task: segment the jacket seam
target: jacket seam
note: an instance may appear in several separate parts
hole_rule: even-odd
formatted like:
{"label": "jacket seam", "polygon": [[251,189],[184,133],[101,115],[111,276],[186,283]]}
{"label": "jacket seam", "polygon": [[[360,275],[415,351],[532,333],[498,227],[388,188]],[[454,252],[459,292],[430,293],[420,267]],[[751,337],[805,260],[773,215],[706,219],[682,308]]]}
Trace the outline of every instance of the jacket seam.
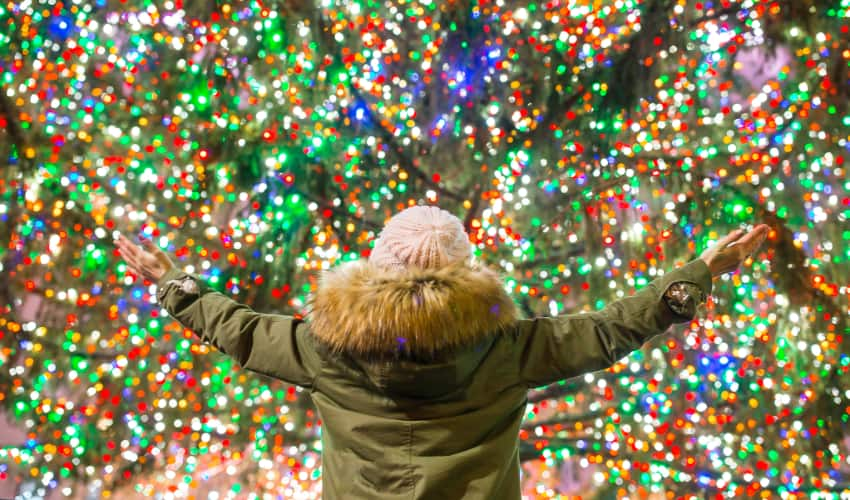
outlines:
{"label": "jacket seam", "polygon": [[411,500],[415,499],[415,483],[413,475],[412,452],[412,443],[413,425],[408,423],[407,447],[408,461],[407,473],[408,475],[407,479],[410,489],[410,496]]}

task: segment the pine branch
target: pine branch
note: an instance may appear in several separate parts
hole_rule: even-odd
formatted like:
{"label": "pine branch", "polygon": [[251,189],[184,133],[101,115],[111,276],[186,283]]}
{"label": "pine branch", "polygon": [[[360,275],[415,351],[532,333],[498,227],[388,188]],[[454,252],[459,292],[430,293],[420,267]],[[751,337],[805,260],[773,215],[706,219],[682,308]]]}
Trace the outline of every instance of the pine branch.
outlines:
{"label": "pine branch", "polygon": [[[338,206],[334,205],[332,201],[325,198],[317,193],[313,194],[298,189],[294,189],[299,195],[317,204],[320,210],[329,210],[334,214],[338,216],[342,219],[353,219],[365,226],[373,230],[380,230],[384,224],[349,212]],[[339,200],[344,200],[345,196],[339,196]],[[321,164],[322,168],[327,168],[325,165]]]}
{"label": "pine branch", "polygon": [[[390,150],[397,156],[401,163],[400,168],[405,171],[409,172],[412,176],[420,180],[426,187],[430,187],[443,197],[451,199],[455,201],[462,202],[465,198],[460,194],[450,190],[434,180],[419,168],[419,160],[411,157],[403,146],[398,143],[394,134],[389,130],[377,119],[368,103],[364,108],[369,120],[376,125],[377,130],[386,144],[390,146]],[[353,95],[359,100],[365,103],[367,102],[357,88],[356,89],[351,82],[349,88]]]}
{"label": "pine branch", "polygon": [[[411,157],[406,150],[396,139],[394,134],[383,125],[381,120],[377,119],[371,107],[360,91],[354,84],[353,78],[349,78],[346,85],[348,90],[356,100],[365,104],[363,108],[369,122],[373,123],[374,127],[392,152],[401,162],[400,168],[409,173],[414,177],[418,179],[426,186],[437,192],[440,196],[460,202],[464,200],[463,196],[436,182],[419,168],[419,160]],[[329,37],[330,31],[324,19],[320,17],[315,21],[321,33],[315,38],[322,43],[325,52],[334,54],[335,60],[343,61],[342,55],[338,49],[338,45]]]}
{"label": "pine branch", "polygon": [[[545,400],[558,399],[568,394],[575,394],[581,391],[586,385],[578,376],[564,381],[564,384],[553,384],[541,389],[533,391],[529,394],[528,401],[531,404],[535,404]],[[604,370],[593,373],[596,380],[605,380],[609,386],[616,387],[618,380],[618,376],[609,370]],[[645,370],[638,373],[632,373],[636,376],[643,374]]]}
{"label": "pine branch", "polygon": [[738,14],[742,9],[739,7],[728,7],[730,8],[714,9],[712,13],[696,18],[689,20],[687,27],[689,29],[695,28],[706,22]]}
{"label": "pine branch", "polygon": [[571,259],[577,257],[588,254],[584,245],[574,245],[574,247],[566,252],[554,254],[539,258],[520,262],[514,266],[514,269],[521,271],[529,269],[534,269],[540,266],[542,266],[565,263]]}
{"label": "pine branch", "polygon": [[606,417],[606,411],[617,407],[615,406],[609,406],[600,410],[588,413],[577,415],[570,414],[552,417],[545,420],[527,420],[522,424],[521,429],[526,430],[533,430],[539,427],[553,427],[559,425],[564,425],[572,423],[586,422],[588,421]]}
{"label": "pine branch", "polygon": [[119,356],[123,355],[123,353],[117,352],[111,352],[95,351],[91,352],[79,351],[69,351],[59,344],[42,338],[33,339],[29,334],[29,332],[20,332],[17,337],[34,344],[37,343],[47,347],[53,352],[57,354],[65,354],[71,356],[77,356],[97,360],[113,360]]}
{"label": "pine branch", "polygon": [[571,455],[582,454],[586,452],[585,450],[579,450],[575,447],[579,442],[592,440],[592,436],[581,436],[583,437],[560,438],[550,439],[546,440],[546,444],[539,449],[536,444],[526,441],[521,441],[519,450],[520,462],[527,462],[539,459],[543,449],[561,449],[566,448],[570,450]]}
{"label": "pine branch", "polygon": [[18,152],[18,157],[23,166],[22,171],[24,174],[28,174],[34,166],[34,162],[29,160],[26,154],[27,145],[28,143],[22,128],[20,125],[16,106],[11,102],[4,92],[0,92],[0,115],[6,116],[6,129],[12,140],[12,143],[16,148]]}
{"label": "pine branch", "polygon": [[[23,200],[21,194],[24,188],[24,179],[33,167],[33,163],[26,158],[27,143],[19,122],[18,114],[14,112],[16,108],[12,104],[4,92],[0,91],[0,113],[6,116],[7,130],[17,151],[22,168],[20,170],[20,185],[16,190],[12,201],[6,215],[6,223],[2,225],[9,231],[0,231],[0,239],[8,246],[3,261],[3,273],[7,274],[15,270],[23,252],[23,246],[18,244],[16,249],[11,249],[12,241],[22,216],[22,208]],[[15,302],[15,297],[11,287],[11,280],[3,279],[0,282],[0,306],[10,310],[5,314],[11,315]]]}
{"label": "pine branch", "polygon": [[[484,184],[480,182],[476,182],[472,191],[473,195],[470,197],[471,205],[464,218],[463,224],[466,232],[469,233],[473,231],[472,222],[480,215],[481,207],[482,195],[484,191]],[[469,192],[468,188],[463,191]]]}

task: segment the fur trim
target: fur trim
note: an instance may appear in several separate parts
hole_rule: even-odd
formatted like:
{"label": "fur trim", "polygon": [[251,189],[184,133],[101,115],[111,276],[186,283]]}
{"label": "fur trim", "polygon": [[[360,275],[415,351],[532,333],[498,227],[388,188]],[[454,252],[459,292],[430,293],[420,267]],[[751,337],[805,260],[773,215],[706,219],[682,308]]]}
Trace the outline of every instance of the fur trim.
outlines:
{"label": "fur trim", "polygon": [[388,270],[362,260],[344,264],[325,272],[321,277],[318,289],[310,300],[308,317],[313,335],[334,351],[370,357],[382,357],[409,354],[417,356],[434,356],[440,353],[472,345],[512,325],[517,319],[516,305],[504,290],[502,281],[497,273],[484,267],[455,264],[439,269],[414,269]]}

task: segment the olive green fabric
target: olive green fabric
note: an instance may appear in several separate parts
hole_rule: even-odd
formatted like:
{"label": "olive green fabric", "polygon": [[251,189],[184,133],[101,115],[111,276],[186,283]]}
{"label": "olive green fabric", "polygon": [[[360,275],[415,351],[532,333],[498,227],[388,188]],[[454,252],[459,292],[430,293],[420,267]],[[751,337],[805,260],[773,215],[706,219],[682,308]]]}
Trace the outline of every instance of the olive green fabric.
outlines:
{"label": "olive green fabric", "polygon": [[[425,361],[409,355],[376,359],[338,349],[311,332],[311,323],[280,315],[258,313],[209,288],[198,278],[173,268],[158,282],[160,303],[180,323],[249,370],[308,388],[323,421],[323,499],[520,499],[519,428],[526,410],[527,390],[608,367],[672,325],[693,319],[675,314],[661,296],[673,282],[694,282],[708,295],[713,284],[707,264],[697,259],[655,280],[630,297],[616,301],[597,312],[517,320],[489,335],[474,336],[474,343]],[[178,286],[191,276],[200,287]],[[462,293],[463,289],[453,284],[447,293]],[[417,287],[428,281],[416,278]]]}

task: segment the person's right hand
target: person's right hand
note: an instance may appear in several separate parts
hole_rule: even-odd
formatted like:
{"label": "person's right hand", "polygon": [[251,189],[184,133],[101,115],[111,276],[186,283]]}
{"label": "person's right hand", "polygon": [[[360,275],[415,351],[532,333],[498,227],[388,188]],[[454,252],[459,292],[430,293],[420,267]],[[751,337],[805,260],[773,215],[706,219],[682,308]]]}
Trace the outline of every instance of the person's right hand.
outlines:
{"label": "person's right hand", "polygon": [[700,257],[708,266],[713,277],[719,276],[725,273],[734,271],[760,246],[769,233],[770,229],[766,224],[760,224],[751,231],[738,230],[734,231],[703,252]]}

